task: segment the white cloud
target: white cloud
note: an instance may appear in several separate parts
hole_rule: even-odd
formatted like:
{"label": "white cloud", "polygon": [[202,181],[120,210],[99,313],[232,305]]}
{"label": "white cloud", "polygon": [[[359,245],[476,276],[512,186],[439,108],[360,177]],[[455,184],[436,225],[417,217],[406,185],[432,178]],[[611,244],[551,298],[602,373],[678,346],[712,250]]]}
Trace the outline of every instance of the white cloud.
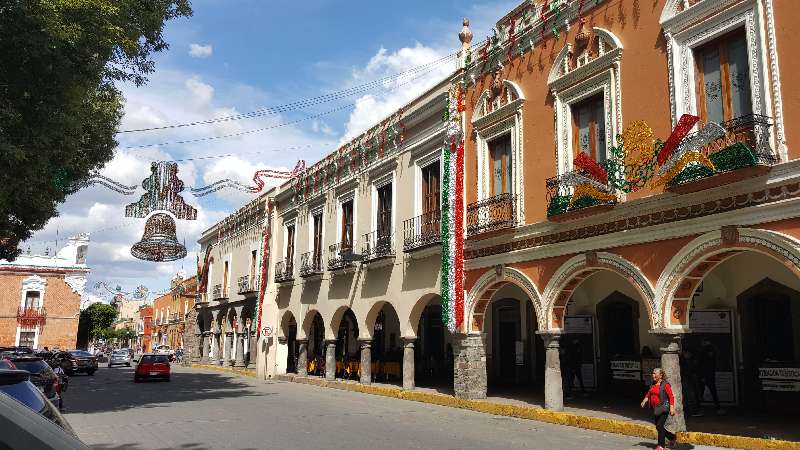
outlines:
{"label": "white cloud", "polygon": [[312,131],[316,133],[321,133],[327,136],[332,136],[336,134],[335,130],[334,130],[324,121],[318,119],[314,119],[311,124]]}
{"label": "white cloud", "polygon": [[194,58],[207,58],[211,56],[213,52],[212,44],[203,45],[195,43],[191,43],[189,47],[189,55]]}
{"label": "white cloud", "polygon": [[214,88],[210,85],[203,82],[197,77],[193,77],[185,80],[185,86],[189,91],[195,101],[201,104],[209,104],[214,95]]}

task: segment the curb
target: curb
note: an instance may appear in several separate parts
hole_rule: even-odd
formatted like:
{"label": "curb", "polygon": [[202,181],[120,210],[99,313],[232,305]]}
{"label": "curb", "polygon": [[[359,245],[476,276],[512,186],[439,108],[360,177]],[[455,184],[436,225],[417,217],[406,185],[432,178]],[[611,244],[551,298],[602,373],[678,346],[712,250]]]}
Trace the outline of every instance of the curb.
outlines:
{"label": "curb", "polygon": [[[416,391],[408,391],[395,387],[366,385],[354,382],[332,381],[314,377],[302,377],[287,375],[276,375],[273,379],[283,381],[375,395],[469,410],[496,415],[514,417],[567,426],[650,439],[656,439],[656,432],[653,426],[612,419],[600,418],[569,413],[552,411],[539,407],[504,404],[483,400],[467,400],[444,394]],[[677,439],[681,443],[753,450],[800,450],[800,442],[766,439],[738,436],[696,432],[678,432]]]}
{"label": "curb", "polygon": [[197,368],[216,371],[221,372],[231,373],[244,376],[255,378],[256,376],[256,371],[253,369],[247,369],[227,367],[215,365],[197,364],[193,363],[188,366],[192,368]]}

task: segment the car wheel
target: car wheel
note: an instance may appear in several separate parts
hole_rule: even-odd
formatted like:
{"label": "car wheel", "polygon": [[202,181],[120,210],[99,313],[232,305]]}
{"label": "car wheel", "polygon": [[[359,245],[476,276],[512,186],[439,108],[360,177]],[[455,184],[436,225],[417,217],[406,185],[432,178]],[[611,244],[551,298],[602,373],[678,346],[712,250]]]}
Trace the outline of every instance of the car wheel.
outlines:
{"label": "car wheel", "polygon": [[112,368],[112,364],[108,364],[107,366],[109,369]]}

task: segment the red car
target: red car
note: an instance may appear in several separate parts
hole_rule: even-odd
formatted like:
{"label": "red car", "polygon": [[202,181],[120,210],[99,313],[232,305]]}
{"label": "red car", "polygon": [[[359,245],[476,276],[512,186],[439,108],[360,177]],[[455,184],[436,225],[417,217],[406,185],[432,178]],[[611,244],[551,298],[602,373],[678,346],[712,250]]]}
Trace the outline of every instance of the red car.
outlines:
{"label": "red car", "polygon": [[146,354],[141,356],[134,374],[134,382],[138,382],[147,379],[162,379],[168,381],[170,380],[170,369],[169,356],[164,354]]}

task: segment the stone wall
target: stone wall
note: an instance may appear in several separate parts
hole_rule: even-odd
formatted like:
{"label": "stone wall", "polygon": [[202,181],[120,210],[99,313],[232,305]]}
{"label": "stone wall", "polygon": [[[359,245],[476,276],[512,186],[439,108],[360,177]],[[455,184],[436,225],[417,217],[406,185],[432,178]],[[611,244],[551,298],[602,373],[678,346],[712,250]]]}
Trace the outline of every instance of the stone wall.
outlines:
{"label": "stone wall", "polygon": [[470,335],[458,334],[454,340],[454,393],[456,397],[467,399],[479,399],[486,398],[487,386],[486,356],[481,335]]}

